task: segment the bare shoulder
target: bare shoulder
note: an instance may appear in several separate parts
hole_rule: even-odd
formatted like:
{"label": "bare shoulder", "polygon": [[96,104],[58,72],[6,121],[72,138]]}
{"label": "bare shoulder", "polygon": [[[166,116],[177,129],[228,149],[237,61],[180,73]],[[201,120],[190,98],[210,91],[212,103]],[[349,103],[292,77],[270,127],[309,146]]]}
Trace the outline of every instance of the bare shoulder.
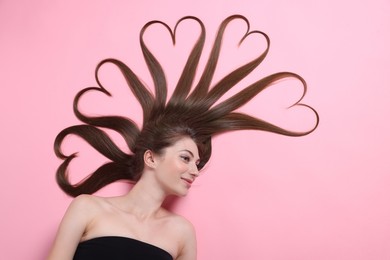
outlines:
{"label": "bare shoulder", "polygon": [[97,210],[102,207],[104,203],[104,199],[93,195],[83,194],[82,194],[73,199],[73,200],[70,205],[69,208],[74,208],[79,209],[85,211],[93,210]]}
{"label": "bare shoulder", "polygon": [[189,260],[196,259],[197,244],[196,241],[196,234],[195,229],[192,223],[184,217],[173,213],[170,217],[170,227],[177,235],[179,243],[179,250],[177,260],[182,259]]}
{"label": "bare shoulder", "polygon": [[67,213],[69,215],[76,218],[83,219],[86,225],[90,222],[95,218],[107,210],[109,204],[106,199],[107,198],[97,197],[99,196],[83,194],[76,197],[71,203],[68,208]]}
{"label": "bare shoulder", "polygon": [[183,235],[195,235],[195,229],[192,223],[184,217],[179,215],[174,215],[173,217],[176,227],[181,231]]}
{"label": "bare shoulder", "polygon": [[72,200],[62,220],[58,230],[57,235],[55,240],[51,251],[47,259],[71,259],[75,251],[77,246],[87,227],[90,222],[94,217],[95,214],[101,210],[101,200],[97,197],[89,195],[81,195]]}
{"label": "bare shoulder", "polygon": [[182,216],[171,212],[164,209],[164,216],[167,220],[170,229],[171,229],[174,231],[178,231],[181,233],[193,233],[196,231],[195,230],[192,223],[189,220]]}
{"label": "bare shoulder", "polygon": [[65,214],[64,219],[69,219],[78,220],[84,222],[84,226],[85,225],[100,211],[102,207],[102,203],[103,203],[101,198],[91,195],[80,195],[73,199],[68,208]]}

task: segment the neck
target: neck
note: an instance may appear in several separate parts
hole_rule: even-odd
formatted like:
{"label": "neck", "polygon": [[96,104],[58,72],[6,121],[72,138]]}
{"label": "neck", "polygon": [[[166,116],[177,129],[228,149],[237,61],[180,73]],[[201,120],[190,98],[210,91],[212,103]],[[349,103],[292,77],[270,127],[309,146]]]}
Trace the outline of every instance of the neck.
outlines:
{"label": "neck", "polygon": [[167,195],[156,185],[154,185],[153,181],[147,178],[146,173],[141,178],[133,187],[128,194],[123,197],[126,210],[136,215],[142,219],[146,219],[158,215],[161,211],[163,203]]}

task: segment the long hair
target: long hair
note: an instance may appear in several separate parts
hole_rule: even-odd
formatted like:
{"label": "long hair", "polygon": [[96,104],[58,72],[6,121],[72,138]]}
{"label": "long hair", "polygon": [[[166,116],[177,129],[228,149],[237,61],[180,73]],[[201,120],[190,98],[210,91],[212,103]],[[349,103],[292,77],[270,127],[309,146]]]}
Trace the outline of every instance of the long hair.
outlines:
{"label": "long hair", "polygon": [[[224,132],[236,130],[261,130],[288,136],[301,136],[309,134],[317,128],[319,121],[318,113],[311,107],[300,103],[306,93],[307,86],[305,80],[299,75],[289,72],[280,72],[265,77],[251,84],[236,94],[217,104],[216,103],[223,95],[256,68],[264,59],[269,51],[270,39],[266,34],[260,31],[250,31],[249,21],[241,15],[234,15],[225,19],[220,25],[207,62],[199,80],[195,86],[194,79],[205,42],[205,28],[201,20],[192,16],[185,16],[177,22],[173,31],[164,23],[160,21],[152,21],[144,25],[140,33],[140,43],[142,52],[154,83],[154,94],[152,94],[139,78],[127,65],[116,59],[105,59],[98,64],[95,71],[95,77],[98,87],[91,87],[83,89],[75,96],[73,105],[75,116],[85,124],[71,126],[61,131],[55,139],[54,149],[57,156],[63,160],[56,173],[56,180],[63,191],[72,196],[76,196],[83,193],[90,194],[109,184],[118,180],[127,180],[135,182],[140,178],[144,166],[143,155],[146,150],[151,150],[156,153],[161,153],[163,149],[173,144],[181,137],[188,136],[192,138],[199,148],[200,158],[199,170],[207,163],[211,155],[211,137]],[[285,78],[295,78],[303,84],[303,94],[294,105],[304,106],[313,111],[316,118],[316,122],[313,128],[307,131],[299,132],[290,131],[260,119],[236,111],[264,89]],[[145,30],[150,26],[157,23],[162,24],[170,33],[174,44],[177,26],[184,20],[192,20],[197,22],[201,29],[201,33],[189,55],[178,82],[169,100],[167,102],[167,83],[163,69],[158,61],[145,44],[143,38]],[[87,92],[96,91],[111,95],[102,85],[98,76],[99,69],[107,62],[116,65],[123,75],[130,89],[142,107],[143,113],[142,129],[131,119],[119,116],[103,116],[95,117],[86,115],[80,112],[78,106],[80,98]],[[242,19],[247,24],[247,31],[241,40],[240,45],[250,34],[260,34],[266,39],[267,47],[259,56],[229,73],[213,86],[211,84],[218,60],[225,30],[228,24],[235,19]],[[84,139],[95,149],[110,160],[90,174],[87,178],[76,184],[70,184],[67,167],[77,154],[65,155],[61,150],[61,144],[67,135],[76,135]],[[131,153],[123,152],[111,139],[104,128],[116,131],[123,137]]]}

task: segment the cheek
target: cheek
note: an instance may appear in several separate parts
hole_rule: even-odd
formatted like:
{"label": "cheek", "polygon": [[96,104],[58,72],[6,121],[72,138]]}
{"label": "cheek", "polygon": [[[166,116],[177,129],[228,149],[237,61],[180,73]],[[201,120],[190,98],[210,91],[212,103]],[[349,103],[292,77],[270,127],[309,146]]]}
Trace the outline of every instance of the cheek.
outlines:
{"label": "cheek", "polygon": [[180,162],[176,162],[174,165],[175,169],[178,173],[180,173],[184,172],[188,170],[188,165],[185,164],[185,163],[178,161]]}

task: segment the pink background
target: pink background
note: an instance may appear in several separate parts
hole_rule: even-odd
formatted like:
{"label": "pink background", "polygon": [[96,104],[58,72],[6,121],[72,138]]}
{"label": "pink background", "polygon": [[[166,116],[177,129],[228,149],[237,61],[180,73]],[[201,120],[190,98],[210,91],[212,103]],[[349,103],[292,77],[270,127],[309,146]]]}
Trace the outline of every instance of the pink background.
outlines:
{"label": "pink background", "polygon": [[[143,24],[154,19],[162,20],[173,26],[178,19],[186,15],[196,15],[204,21],[208,36],[202,63],[207,55],[218,25],[227,16],[238,13],[246,16],[251,22],[251,28],[266,32],[271,37],[271,50],[265,61],[244,83],[248,84],[265,75],[286,70],[301,74],[309,83],[309,90],[304,102],[314,106],[321,114],[321,123],[317,131],[307,137],[293,138],[255,131],[243,131],[223,135],[214,139],[214,154],[208,166],[187,197],[178,201],[173,209],[191,219],[197,230],[199,259],[326,260],[390,260],[390,135],[389,113],[390,109],[390,4],[389,0],[339,1],[282,0],[220,1],[57,1],[49,0],[25,1],[0,0],[0,55],[1,113],[0,157],[2,179],[0,183],[1,213],[1,259],[43,259],[49,248],[60,220],[70,200],[55,184],[54,173],[60,162],[54,155],[52,148],[55,136],[62,129],[78,122],[72,112],[72,100],[77,91],[85,87],[96,85],[93,75],[95,65],[104,58],[113,57],[121,59],[134,69],[147,83],[151,82],[138,45],[138,34]],[[244,111],[266,118],[294,130],[307,130],[313,122],[312,115],[301,109],[284,110],[302,93],[296,81],[285,81],[253,99]],[[166,69],[168,80],[173,86],[192,42],[199,29],[189,22],[180,26],[177,48],[172,48],[166,33],[157,26],[149,30],[145,38]],[[102,69],[102,80],[115,97],[111,99],[98,95],[87,96],[83,109],[93,114],[111,112],[130,116],[138,111],[116,70],[109,66]],[[228,31],[216,80],[255,54],[254,46],[264,46],[264,41],[253,38],[238,49],[234,45],[245,28],[242,22],[234,22]],[[76,180],[99,163],[100,158],[84,144],[71,137],[64,147],[67,152],[82,150],[80,159],[74,166]],[[115,184],[99,193],[103,195],[121,194],[129,188],[123,184]]]}

